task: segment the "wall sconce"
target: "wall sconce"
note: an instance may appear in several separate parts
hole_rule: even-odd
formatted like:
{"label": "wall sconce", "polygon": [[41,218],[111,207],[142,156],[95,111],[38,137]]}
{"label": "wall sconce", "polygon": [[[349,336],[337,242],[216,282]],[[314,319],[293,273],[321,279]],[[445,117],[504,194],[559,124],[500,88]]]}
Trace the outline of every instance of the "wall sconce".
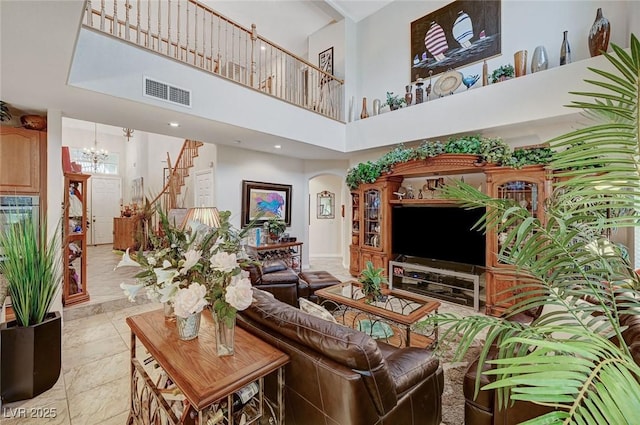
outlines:
{"label": "wall sconce", "polygon": [[127,141],[130,141],[130,138],[133,137],[134,130],[130,128],[123,128],[124,136],[125,137],[127,138]]}

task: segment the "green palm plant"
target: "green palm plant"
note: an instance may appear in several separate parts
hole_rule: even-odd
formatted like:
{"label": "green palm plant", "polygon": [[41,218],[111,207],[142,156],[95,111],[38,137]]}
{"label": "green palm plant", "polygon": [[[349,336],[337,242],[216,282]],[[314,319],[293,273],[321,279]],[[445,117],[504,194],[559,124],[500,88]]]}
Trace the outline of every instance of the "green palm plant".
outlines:
{"label": "green palm plant", "polygon": [[[516,303],[507,315],[544,306],[554,307],[527,326],[499,318],[479,316],[464,318],[442,314],[429,319],[427,325],[440,324],[443,330],[441,340],[446,341],[463,334],[456,353],[460,359],[480,332],[486,331],[486,343],[480,356],[480,363],[493,365],[486,373],[478,366],[478,373],[492,374],[495,380],[483,388],[497,390],[499,404],[503,407],[516,400],[523,400],[557,409],[526,423],[609,424],[636,423],[640,405],[640,370],[622,337],[625,315],[640,315],[640,279],[620,247],[608,241],[607,235],[612,229],[638,225],[640,177],[640,41],[632,34],[629,53],[614,44],[612,54],[604,54],[616,72],[591,69],[600,79],[586,81],[599,90],[572,93],[586,100],[573,102],[569,107],[581,108],[595,124],[551,140],[550,145],[555,151],[550,167],[560,179],[546,205],[546,219],[543,223],[517,204],[490,198],[465,183],[452,183],[443,189],[445,196],[459,201],[467,208],[487,207],[487,212],[478,226],[489,231],[506,232],[508,238],[498,256],[502,262],[513,266],[519,277],[527,276],[515,290],[512,300]],[[499,350],[496,360],[486,360],[492,345]],[[476,394],[480,389],[479,378],[476,384]]]}
{"label": "green palm plant", "polygon": [[46,318],[55,295],[60,287],[61,277],[61,269],[58,257],[60,246],[58,232],[54,232],[51,238],[47,243],[47,235],[46,224],[37,228],[29,218],[24,222],[17,222],[7,227],[6,231],[0,235],[0,247],[4,252],[4,261],[0,261],[0,273],[4,275],[8,283],[8,291],[16,318],[18,326],[29,326],[42,323]]}

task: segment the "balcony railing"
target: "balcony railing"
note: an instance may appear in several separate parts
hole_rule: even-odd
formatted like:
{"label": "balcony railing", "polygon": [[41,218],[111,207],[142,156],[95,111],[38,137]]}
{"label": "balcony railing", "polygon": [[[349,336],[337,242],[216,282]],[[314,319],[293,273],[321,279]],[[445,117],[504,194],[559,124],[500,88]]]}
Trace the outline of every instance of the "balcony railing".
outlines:
{"label": "balcony railing", "polygon": [[84,25],[172,58],[266,94],[337,120],[344,120],[343,108],[344,104],[343,82],[315,66],[258,35],[254,24],[250,31],[194,0],[87,0],[85,14]]}

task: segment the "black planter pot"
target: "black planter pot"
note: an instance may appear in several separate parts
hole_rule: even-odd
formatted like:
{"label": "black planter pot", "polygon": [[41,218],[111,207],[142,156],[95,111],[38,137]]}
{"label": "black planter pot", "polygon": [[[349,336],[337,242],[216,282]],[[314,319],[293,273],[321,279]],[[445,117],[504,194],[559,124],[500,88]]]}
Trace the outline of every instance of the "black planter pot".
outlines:
{"label": "black planter pot", "polygon": [[28,327],[18,327],[16,321],[0,324],[0,395],[4,403],[32,398],[51,388],[57,382],[61,368],[61,316],[59,312],[48,313],[46,320],[39,324]]}

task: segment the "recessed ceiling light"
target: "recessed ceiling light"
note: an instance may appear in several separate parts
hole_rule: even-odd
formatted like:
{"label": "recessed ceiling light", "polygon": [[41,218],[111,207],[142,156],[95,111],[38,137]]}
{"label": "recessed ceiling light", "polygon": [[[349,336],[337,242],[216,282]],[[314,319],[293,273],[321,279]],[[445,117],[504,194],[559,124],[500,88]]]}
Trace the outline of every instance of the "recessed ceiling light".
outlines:
{"label": "recessed ceiling light", "polygon": [[274,148],[277,149],[281,149],[281,145],[274,145]]}
{"label": "recessed ceiling light", "polygon": [[169,122],[168,125],[172,127],[179,127],[180,125],[179,123],[175,122]]}
{"label": "recessed ceiling light", "polygon": [[259,48],[263,51],[267,50],[266,49],[266,46],[263,45]]}

